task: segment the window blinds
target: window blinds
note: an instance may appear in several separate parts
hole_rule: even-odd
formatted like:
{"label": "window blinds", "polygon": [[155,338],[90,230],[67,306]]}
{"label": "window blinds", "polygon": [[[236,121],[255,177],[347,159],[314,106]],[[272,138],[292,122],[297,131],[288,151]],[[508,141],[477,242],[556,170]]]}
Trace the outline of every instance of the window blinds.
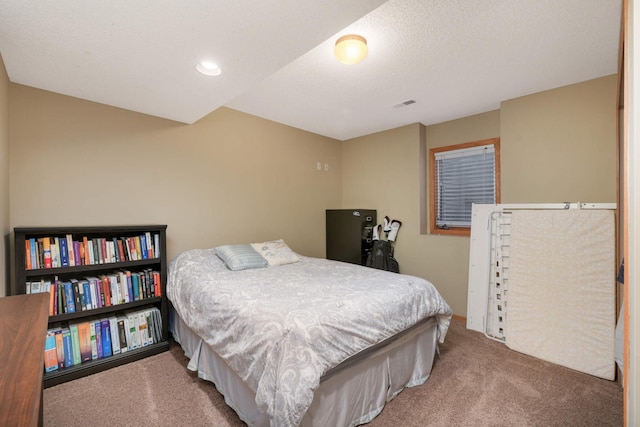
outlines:
{"label": "window blinds", "polygon": [[436,226],[441,228],[445,227],[471,227],[471,218],[472,204],[496,204],[495,189],[495,152],[493,144],[446,151],[434,154],[435,166],[435,176]]}

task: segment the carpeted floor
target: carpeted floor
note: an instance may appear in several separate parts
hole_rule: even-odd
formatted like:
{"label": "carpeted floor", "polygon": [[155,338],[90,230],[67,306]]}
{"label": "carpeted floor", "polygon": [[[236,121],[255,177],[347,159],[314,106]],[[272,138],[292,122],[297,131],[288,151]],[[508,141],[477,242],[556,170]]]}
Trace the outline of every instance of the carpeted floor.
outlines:
{"label": "carpeted floor", "polygon": [[[375,427],[424,426],[623,426],[623,391],[617,383],[600,379],[514,352],[502,344],[488,339],[478,332],[467,330],[462,322],[454,321],[436,362],[430,379],[422,386],[406,389],[387,405],[381,414],[368,425]],[[235,413],[228,406],[212,384],[201,380],[185,368],[188,362],[179,346],[172,344],[171,351],[44,390],[44,426],[244,426]]]}

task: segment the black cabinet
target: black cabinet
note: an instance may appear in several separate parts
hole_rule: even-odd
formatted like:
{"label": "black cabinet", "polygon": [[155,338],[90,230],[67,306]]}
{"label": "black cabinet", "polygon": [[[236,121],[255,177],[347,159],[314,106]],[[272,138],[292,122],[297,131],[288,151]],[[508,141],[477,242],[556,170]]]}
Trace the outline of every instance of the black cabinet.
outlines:
{"label": "black cabinet", "polygon": [[373,228],[376,224],[376,210],[364,209],[339,209],[335,210],[326,210],[326,258],[328,259],[347,262],[355,264],[365,265],[367,257],[372,247],[372,232]]}

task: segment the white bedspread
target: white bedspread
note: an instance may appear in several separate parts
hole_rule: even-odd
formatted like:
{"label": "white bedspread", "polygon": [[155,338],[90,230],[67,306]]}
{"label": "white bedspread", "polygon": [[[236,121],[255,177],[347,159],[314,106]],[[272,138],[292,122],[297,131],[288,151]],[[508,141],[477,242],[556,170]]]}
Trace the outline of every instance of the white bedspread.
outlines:
{"label": "white bedspread", "polygon": [[280,266],[238,271],[229,271],[212,249],[204,250],[184,251],[170,263],[167,295],[177,312],[190,328],[204,339],[255,392],[257,406],[269,415],[273,426],[294,426],[298,424],[310,405],[323,373],[353,355],[413,325],[424,318],[436,315],[439,327],[439,341],[443,342],[453,312],[431,283],[423,279],[339,262],[301,256],[301,262]]}

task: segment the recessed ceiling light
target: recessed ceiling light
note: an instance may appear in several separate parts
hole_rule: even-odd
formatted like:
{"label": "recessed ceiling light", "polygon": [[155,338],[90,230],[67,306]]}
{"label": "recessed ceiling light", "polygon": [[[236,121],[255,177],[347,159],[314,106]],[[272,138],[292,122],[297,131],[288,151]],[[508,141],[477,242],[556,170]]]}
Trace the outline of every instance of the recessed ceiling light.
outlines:
{"label": "recessed ceiling light", "polygon": [[196,69],[201,73],[210,76],[217,76],[221,74],[222,72],[221,68],[216,64],[210,61],[203,61],[198,64],[197,63]]}

